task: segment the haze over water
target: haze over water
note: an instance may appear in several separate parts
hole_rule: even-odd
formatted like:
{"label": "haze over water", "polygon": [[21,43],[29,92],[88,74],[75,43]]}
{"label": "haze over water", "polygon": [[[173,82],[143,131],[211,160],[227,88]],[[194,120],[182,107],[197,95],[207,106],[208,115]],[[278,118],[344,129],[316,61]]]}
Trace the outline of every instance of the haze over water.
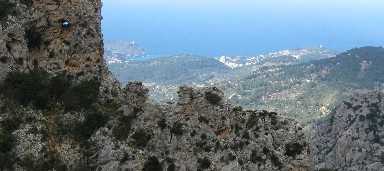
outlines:
{"label": "haze over water", "polygon": [[250,0],[125,0],[105,0],[103,7],[103,31],[105,40],[134,40],[150,54],[156,55],[165,54],[191,53],[201,55],[213,56],[224,55],[253,55],[276,50],[295,48],[316,47],[322,46],[341,51],[355,47],[370,45],[379,46],[384,45],[384,1],[380,0]]}

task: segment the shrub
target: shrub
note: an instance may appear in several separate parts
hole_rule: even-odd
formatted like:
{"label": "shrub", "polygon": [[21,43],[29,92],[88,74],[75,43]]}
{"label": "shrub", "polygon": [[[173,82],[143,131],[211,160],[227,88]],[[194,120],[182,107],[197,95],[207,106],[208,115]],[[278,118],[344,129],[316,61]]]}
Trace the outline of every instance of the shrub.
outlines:
{"label": "shrub", "polygon": [[283,167],[283,164],[277,156],[273,154],[271,154],[270,157],[272,164],[276,166],[280,169]]}
{"label": "shrub", "polygon": [[326,168],[322,168],[317,171],[336,171],[338,170]]}
{"label": "shrub", "polygon": [[160,119],[157,123],[158,125],[162,130],[166,128],[167,127],[167,123],[165,118]]}
{"label": "shrub", "polygon": [[88,108],[94,103],[95,103],[98,97],[99,93],[100,81],[99,81],[95,79],[93,79],[89,80],[83,81],[78,84],[73,86],[66,91],[63,95],[63,102],[66,109],[67,110],[77,110],[81,109]]}
{"label": "shrub", "polygon": [[2,92],[1,93],[7,97],[12,99],[22,105],[27,105],[31,104],[38,108],[46,108],[50,101],[49,96],[50,98],[49,91],[49,77],[48,73],[40,70],[34,70],[29,73],[17,72],[10,72],[6,77],[3,83],[0,87]]}
{"label": "shrub", "polygon": [[265,159],[261,158],[263,157],[257,154],[259,153],[255,150],[254,149],[251,153],[250,157],[250,161],[253,163],[257,164],[258,163],[265,163]]}
{"label": "shrub", "polygon": [[29,28],[25,30],[25,40],[27,41],[27,45],[28,49],[39,49],[43,41],[42,38],[42,34],[35,29],[37,28]]}
{"label": "shrub", "polygon": [[97,110],[97,108],[89,109],[88,109],[85,114],[85,120],[83,123],[79,124],[75,130],[75,136],[81,141],[79,142],[83,142],[90,138],[94,132],[98,129],[103,126],[108,122],[109,118],[107,115]]}
{"label": "shrub", "polygon": [[63,97],[64,94],[69,90],[71,85],[71,81],[69,77],[63,73],[61,73],[56,76],[52,78],[51,78],[49,86],[49,93],[53,100],[58,101],[60,101]]}
{"label": "shrub", "polygon": [[15,156],[15,154],[11,152],[12,147],[13,148],[15,141],[14,143],[14,139],[10,131],[0,128],[0,170],[7,170],[7,169],[11,170],[11,168],[14,162]]}
{"label": "shrub", "polygon": [[176,171],[176,165],[173,163],[172,163],[168,166],[167,171]]}
{"label": "shrub", "polygon": [[55,170],[62,171],[66,170],[66,167],[64,163],[59,160],[55,152],[48,152],[48,153],[45,159],[43,160],[37,160],[37,161],[31,156],[26,157],[18,162],[18,164],[24,168],[28,168],[28,171],[34,171],[51,170]]}
{"label": "shrub", "polygon": [[14,3],[9,2],[9,0],[0,0],[0,21],[4,20],[9,15],[14,15],[16,14],[15,5]]}
{"label": "shrub", "polygon": [[216,105],[220,104],[221,100],[222,102],[222,97],[221,97],[218,95],[214,93],[210,92],[206,92],[205,95],[205,99],[210,103],[214,105]]}
{"label": "shrub", "polygon": [[208,158],[204,158],[202,159],[198,159],[197,163],[198,161],[198,170],[204,170],[209,168],[211,164],[211,162]]}
{"label": "shrub", "polygon": [[31,7],[33,3],[33,0],[20,0],[20,2],[28,7]]}
{"label": "shrub", "polygon": [[235,112],[239,112],[243,111],[243,108],[241,106],[237,106],[233,108],[234,113]]}
{"label": "shrub", "polygon": [[143,129],[140,129],[138,130],[130,137],[134,140],[133,143],[136,147],[143,148],[146,146],[152,137],[153,136],[149,133],[147,133],[147,131]]}
{"label": "shrub", "polygon": [[162,167],[161,163],[159,161],[156,157],[153,156],[149,158],[144,164],[144,166],[143,171],[161,171],[163,170]]}
{"label": "shrub", "polygon": [[7,130],[5,130],[1,128],[0,129],[0,153],[4,153],[9,152],[12,148],[14,143],[12,134]]}
{"label": "shrub", "polygon": [[200,123],[210,124],[209,123],[209,119],[203,116],[199,116],[198,119]]}
{"label": "shrub", "polygon": [[254,127],[257,126],[259,118],[259,116],[255,113],[251,113],[249,116],[249,117],[246,123],[246,127],[249,129]]}
{"label": "shrub", "polygon": [[172,127],[171,130],[170,130],[172,134],[179,136],[183,135],[184,130],[183,129],[183,124],[179,122],[175,122]]}
{"label": "shrub", "polygon": [[285,145],[285,151],[286,149],[285,155],[292,157],[294,157],[294,159],[297,155],[301,154],[304,149],[304,145],[302,145],[298,143],[290,143]]}
{"label": "shrub", "polygon": [[113,136],[119,140],[124,140],[128,138],[129,134],[131,129],[132,123],[136,116],[121,116],[118,121],[119,123],[113,128],[112,132]]}
{"label": "shrub", "polygon": [[47,109],[50,104],[63,103],[67,111],[85,109],[90,108],[90,106],[96,102],[99,92],[100,82],[96,79],[87,80],[74,84],[72,80],[64,74],[60,74],[54,77],[45,71],[39,69],[35,69],[27,73],[17,71],[8,73],[2,85],[0,85],[1,90],[1,94],[13,100],[21,105],[32,105],[38,109]]}

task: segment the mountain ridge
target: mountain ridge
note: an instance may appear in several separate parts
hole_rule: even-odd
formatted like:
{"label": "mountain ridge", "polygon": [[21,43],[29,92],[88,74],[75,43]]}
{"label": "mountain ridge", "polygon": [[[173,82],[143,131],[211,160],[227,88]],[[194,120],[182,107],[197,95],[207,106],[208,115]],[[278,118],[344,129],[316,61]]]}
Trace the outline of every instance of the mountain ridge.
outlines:
{"label": "mountain ridge", "polygon": [[[243,110],[239,107],[235,107],[225,101],[222,91],[215,87],[196,89],[186,86],[179,89],[178,100],[171,104],[159,105],[148,100],[148,90],[142,83],[132,82],[123,87],[112,76],[108,70],[103,55],[103,43],[101,31],[101,0],[80,0],[68,1],[4,0],[14,5],[12,10],[0,11],[0,50],[1,76],[0,85],[0,170],[8,171],[19,170],[34,170],[38,171],[53,170],[111,171],[128,170],[156,171],[195,170],[234,170],[309,171],[311,167],[309,146],[302,128],[296,121],[282,117],[275,112]],[[214,60],[209,64],[198,62],[194,64],[209,67],[220,63]]]}

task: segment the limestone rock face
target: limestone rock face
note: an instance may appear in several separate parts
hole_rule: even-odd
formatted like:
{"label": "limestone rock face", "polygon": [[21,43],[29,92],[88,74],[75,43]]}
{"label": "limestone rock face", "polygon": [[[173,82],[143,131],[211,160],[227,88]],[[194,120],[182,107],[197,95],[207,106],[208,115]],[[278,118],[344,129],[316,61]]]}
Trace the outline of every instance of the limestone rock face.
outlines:
{"label": "limestone rock face", "polygon": [[144,170],[159,171],[168,170],[172,171],[205,170],[240,171],[240,170],[267,171],[283,170],[288,171],[310,171],[311,167],[309,147],[301,127],[294,121],[280,117],[275,113],[271,113],[264,111],[242,111],[240,107],[235,108],[224,103],[221,91],[215,88],[208,88],[197,90],[187,87],[180,88],[178,104],[167,106],[155,106],[145,102],[138,106],[137,99],[145,100],[145,88],[137,84],[130,84],[126,89],[129,98],[125,100],[128,106],[135,106],[135,110],[125,110],[123,117],[109,128],[105,127],[99,130],[92,138],[92,142],[97,145],[97,159],[95,164],[102,170]]}
{"label": "limestone rock face", "polygon": [[312,138],[312,147],[316,169],[329,169],[351,171],[382,171],[384,167],[384,102],[383,100],[384,94],[377,92],[371,92],[367,93],[359,93],[349,100],[344,102],[338,107],[326,118],[320,121],[314,125],[314,134]]}
{"label": "limestone rock face", "polygon": [[102,57],[103,51],[103,47],[101,29],[101,0],[65,0],[61,1],[53,0],[3,0],[0,5],[7,6],[8,11],[0,16],[0,69],[1,74],[0,79],[4,77],[9,70],[16,70],[27,71],[36,68],[40,68],[53,73],[64,72],[78,77],[85,76],[99,76],[104,66],[104,62]]}

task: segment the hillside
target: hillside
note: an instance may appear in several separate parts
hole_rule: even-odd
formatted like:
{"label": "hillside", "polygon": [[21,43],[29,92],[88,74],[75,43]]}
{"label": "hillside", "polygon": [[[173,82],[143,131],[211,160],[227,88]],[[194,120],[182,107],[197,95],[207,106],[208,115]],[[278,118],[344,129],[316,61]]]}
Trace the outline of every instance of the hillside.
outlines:
{"label": "hillside", "polygon": [[384,66],[384,49],[379,47],[364,47],[362,48],[352,49],[333,58],[319,60],[301,64],[281,66],[264,66],[253,71],[253,73],[233,84],[228,84],[224,86],[227,93],[233,102],[243,105],[249,108],[258,108],[282,112],[294,118],[307,122],[326,114],[342,99],[348,96],[352,92],[357,89],[372,89],[379,88],[384,82],[383,76],[384,70],[381,66]]}
{"label": "hillside", "polygon": [[234,103],[249,109],[264,109],[278,112],[299,120],[306,124],[329,113],[338,103],[342,99],[348,97],[350,93],[358,89],[379,89],[384,81],[381,76],[384,71],[381,67],[384,63],[383,49],[378,47],[364,47],[347,51],[336,56],[332,56],[332,51],[324,49],[301,49],[280,51],[254,57],[227,57],[213,58],[190,56],[186,55],[152,59],[141,61],[129,61],[125,63],[109,65],[112,72],[117,75],[119,79],[125,82],[129,80],[140,80],[145,82],[150,89],[150,94],[155,101],[165,102],[176,98],[177,86],[186,84],[195,86],[214,85],[223,89],[227,97]]}
{"label": "hillside", "polygon": [[121,82],[126,83],[129,81],[142,81],[148,83],[178,85],[203,84],[216,79],[222,79],[226,78],[231,71],[229,67],[212,58],[208,58],[196,56],[188,55],[177,55],[179,56],[174,56],[157,58],[149,60],[139,61],[128,61],[124,63],[118,63],[109,65],[110,70],[114,73]]}
{"label": "hillside", "polygon": [[197,87],[215,85],[222,87],[222,85],[233,82],[240,78],[248,76],[254,70],[266,66],[277,66],[298,64],[314,60],[329,58],[335,56],[333,51],[323,48],[308,48],[302,49],[283,50],[256,56],[242,56],[234,57],[224,56],[216,58],[188,55],[183,55],[164,57],[156,57],[144,56],[137,58],[131,58],[117,62],[109,57],[107,59],[108,65],[113,74],[121,81],[126,84],[129,81],[143,81],[150,89],[151,98],[157,102],[166,102],[176,98],[176,91],[180,85],[191,85]]}
{"label": "hillside", "polygon": [[255,56],[236,56],[238,57],[222,56],[217,58],[219,61],[234,69],[237,68],[243,68],[259,66],[268,66],[287,65],[303,63],[311,61],[316,60],[324,59],[334,57],[336,53],[331,50],[323,48],[303,48],[301,49],[291,49],[272,52]]}
{"label": "hillside", "polygon": [[384,135],[384,113],[383,92],[359,92],[344,101],[332,111],[330,115],[316,122],[312,128],[312,149],[314,157],[315,168],[318,169],[345,170],[359,170],[379,171],[383,170],[384,164],[384,143],[383,139]]}
{"label": "hillside", "polygon": [[105,51],[104,53],[105,59],[108,64],[119,63],[120,63],[144,56],[145,56],[145,50],[133,41],[128,42],[124,41],[105,41],[104,44]]}

